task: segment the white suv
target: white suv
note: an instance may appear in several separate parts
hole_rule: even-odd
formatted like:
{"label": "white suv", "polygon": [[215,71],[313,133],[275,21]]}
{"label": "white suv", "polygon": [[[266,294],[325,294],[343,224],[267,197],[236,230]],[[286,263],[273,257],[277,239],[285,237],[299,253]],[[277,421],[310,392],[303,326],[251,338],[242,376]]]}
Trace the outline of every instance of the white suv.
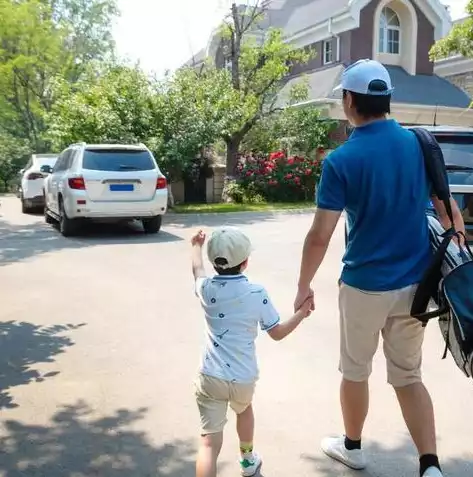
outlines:
{"label": "white suv", "polygon": [[44,166],[49,166],[51,169],[56,163],[58,156],[57,154],[37,154],[32,155],[25,168],[20,171],[21,177],[20,187],[18,193],[21,203],[23,213],[27,213],[31,210],[44,207],[44,196],[43,192],[44,186],[44,178],[48,175],[41,171]]}
{"label": "white suv", "polygon": [[138,219],[142,221],[145,233],[157,233],[160,229],[163,216],[167,209],[168,192],[166,178],[161,172],[152,154],[145,145],[91,145],[82,143],[73,145],[61,153],[54,168],[48,171],[44,167],[43,172],[51,172],[44,185],[44,192],[46,200],[45,213],[46,222],[58,221],[61,233],[65,236],[74,235],[83,219],[107,219],[115,221]]}

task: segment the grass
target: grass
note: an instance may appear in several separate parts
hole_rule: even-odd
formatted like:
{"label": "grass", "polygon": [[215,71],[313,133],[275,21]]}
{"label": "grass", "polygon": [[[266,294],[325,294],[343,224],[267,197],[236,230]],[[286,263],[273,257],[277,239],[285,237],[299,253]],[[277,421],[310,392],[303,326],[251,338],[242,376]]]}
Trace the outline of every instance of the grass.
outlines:
{"label": "grass", "polygon": [[301,202],[293,203],[280,202],[276,203],[246,203],[242,204],[230,203],[189,204],[176,205],[173,212],[182,214],[201,213],[218,213],[241,212],[249,212],[288,210],[302,209],[315,207],[313,202]]}

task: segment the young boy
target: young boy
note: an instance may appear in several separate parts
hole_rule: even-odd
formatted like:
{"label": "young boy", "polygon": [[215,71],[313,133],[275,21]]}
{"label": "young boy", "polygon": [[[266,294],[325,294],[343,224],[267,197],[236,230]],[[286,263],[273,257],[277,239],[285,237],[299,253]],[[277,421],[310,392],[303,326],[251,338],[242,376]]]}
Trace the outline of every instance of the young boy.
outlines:
{"label": "young boy", "polygon": [[205,312],[207,340],[198,378],[196,382],[196,397],[201,419],[201,441],[197,460],[196,477],[216,477],[216,466],[223,440],[223,431],[226,421],[228,403],[237,415],[237,432],[239,437],[241,457],[240,464],[242,477],[255,476],[263,461],[253,450],[254,418],[252,406],[253,395],[258,375],[255,344],[259,326],[277,341],[286,337],[311,313],[312,299],[308,299],[290,319],[282,323],[264,288],[250,282],[243,274],[247,267],[251,248],[250,239],[238,229],[233,227],[223,227],[213,233],[207,244],[207,255],[217,274],[213,278],[206,277],[203,261],[202,250],[206,237],[201,230],[192,239],[192,263],[196,293]]}

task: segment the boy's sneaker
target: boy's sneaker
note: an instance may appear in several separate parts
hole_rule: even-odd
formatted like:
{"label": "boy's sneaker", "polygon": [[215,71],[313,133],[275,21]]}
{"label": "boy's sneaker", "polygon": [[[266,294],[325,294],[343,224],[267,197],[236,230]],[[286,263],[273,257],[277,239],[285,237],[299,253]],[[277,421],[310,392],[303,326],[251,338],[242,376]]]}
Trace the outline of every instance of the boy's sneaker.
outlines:
{"label": "boy's sneaker", "polygon": [[[345,449],[345,437],[339,437],[337,438],[326,438],[322,440],[321,447],[325,454],[334,459],[355,470],[363,470],[366,466],[366,460],[363,451],[358,449],[352,450]],[[435,473],[431,476],[434,477]]]}
{"label": "boy's sneaker", "polygon": [[255,476],[262,464],[262,460],[260,456],[253,452],[253,457],[251,460],[245,459],[240,460],[241,475],[244,477],[251,477]]}
{"label": "boy's sneaker", "polygon": [[424,473],[422,477],[443,477],[443,475],[441,471],[436,467],[432,466],[433,467],[429,467]]}

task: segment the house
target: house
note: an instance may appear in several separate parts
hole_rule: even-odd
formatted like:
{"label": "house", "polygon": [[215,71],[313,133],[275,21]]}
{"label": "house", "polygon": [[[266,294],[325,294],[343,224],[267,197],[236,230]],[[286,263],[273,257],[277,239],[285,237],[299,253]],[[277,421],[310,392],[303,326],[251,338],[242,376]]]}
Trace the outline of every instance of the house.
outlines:
{"label": "house", "polygon": [[[280,103],[285,103],[292,85],[303,77],[309,83],[309,100],[302,105],[314,105],[322,109],[324,115],[344,121],[340,92],[333,94],[333,88],[338,84],[344,68],[358,59],[369,58],[379,60],[389,69],[395,89],[393,95],[392,116],[404,124],[426,124],[473,125],[473,111],[468,110],[471,100],[464,90],[434,72],[434,65],[429,59],[429,51],[434,42],[448,34],[451,28],[451,19],[447,9],[439,0],[271,0],[262,27],[282,28],[287,41],[301,48],[313,47],[317,54],[309,63],[294,68],[280,94]],[[222,67],[221,43],[217,29],[210,37],[207,47],[196,54],[187,65],[201,65],[208,57]]]}
{"label": "house", "polygon": [[[271,0],[264,18],[256,30],[256,35],[263,35],[266,28],[273,27],[282,29],[286,40],[301,48],[314,48],[317,55],[307,64],[294,67],[279,95],[281,105],[286,104],[292,85],[303,80],[309,84],[309,99],[296,106],[303,107],[315,106],[321,109],[323,115],[340,121],[340,125],[331,138],[338,142],[344,141],[350,132],[341,103],[341,92],[333,92],[334,87],[339,85],[342,72],[350,64],[360,59],[371,58],[382,62],[390,72],[394,88],[391,115],[403,124],[442,124],[454,126],[473,126],[473,110],[469,109],[471,91],[458,82],[446,80],[447,75],[439,73],[440,63],[435,66],[429,59],[429,52],[434,42],[447,35],[451,28],[451,19],[447,9],[439,0]],[[218,67],[227,67],[224,48],[217,28],[210,37],[207,46],[187,62],[188,66],[202,66],[206,60],[213,60]],[[212,184],[207,184],[208,197],[217,201],[223,185],[224,170],[222,166],[215,174]],[[469,62],[469,75],[473,71]]]}
{"label": "house", "polygon": [[[461,55],[451,55],[450,57],[436,61],[434,65],[434,73],[445,78],[463,90],[471,97],[473,96],[473,59],[467,58]],[[455,24],[464,22],[467,17],[454,21]]]}

